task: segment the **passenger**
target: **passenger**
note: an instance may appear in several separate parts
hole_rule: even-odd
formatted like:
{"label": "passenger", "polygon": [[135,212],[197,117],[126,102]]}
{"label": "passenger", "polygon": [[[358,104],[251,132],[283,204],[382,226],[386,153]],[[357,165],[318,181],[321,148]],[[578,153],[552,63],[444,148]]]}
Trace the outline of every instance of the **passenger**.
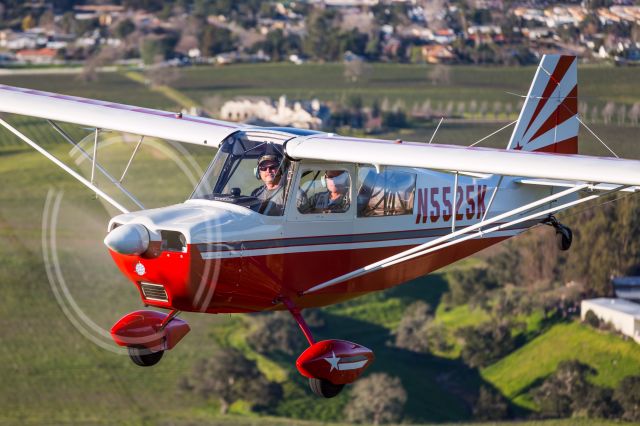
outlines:
{"label": "passenger", "polygon": [[257,164],[256,177],[262,181],[263,185],[251,192],[251,196],[256,198],[260,201],[257,206],[256,210],[260,213],[272,216],[278,216],[282,215],[284,207],[284,194],[282,172],[282,157],[275,154],[269,154],[259,157]]}
{"label": "passenger", "polygon": [[349,196],[350,184],[349,173],[343,170],[327,170],[324,175],[327,191],[317,193],[311,197],[305,210],[309,213],[342,213],[348,211],[350,204]]}

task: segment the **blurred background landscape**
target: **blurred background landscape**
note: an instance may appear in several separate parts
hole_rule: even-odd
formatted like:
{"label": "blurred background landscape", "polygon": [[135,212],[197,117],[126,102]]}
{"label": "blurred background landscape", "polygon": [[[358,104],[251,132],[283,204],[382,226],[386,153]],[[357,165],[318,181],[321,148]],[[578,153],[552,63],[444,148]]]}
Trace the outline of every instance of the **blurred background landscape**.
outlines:
{"label": "blurred background landscape", "polygon": [[[640,421],[640,346],[594,314],[581,321],[581,300],[615,296],[613,277],[640,275],[640,202],[632,193],[577,208],[558,217],[575,231],[572,250],[558,253],[553,228],[543,226],[433,274],[398,287],[323,309],[307,311],[308,319],[317,337],[353,340],[374,350],[377,360],[361,381],[331,401],[314,398],[293,365],[306,344],[293,319],[280,313],[248,315],[183,315],[193,330],[157,367],[136,368],[111,342],[106,330],[125,313],[141,307],[136,289],[120,275],[102,243],[112,210],[40,155],[3,129],[0,133],[0,327],[0,423],[191,424],[441,423],[448,422],[524,421],[563,424]],[[541,53],[578,54],[581,117],[580,154],[612,156],[596,135],[621,157],[639,159],[640,75],[633,65],[639,59],[640,8],[632,2],[394,1],[257,2],[148,0],[113,2],[39,1],[0,3],[0,83],[255,124],[305,127],[356,136],[468,145],[516,120]],[[185,201],[216,151],[169,143],[148,138],[123,184],[149,208]],[[86,176],[91,166],[43,120],[7,115],[8,121]],[[100,161],[115,177],[121,174],[138,138],[106,131],[101,134]],[[86,149],[92,142],[92,130],[61,124]],[[506,147],[511,128],[482,141],[480,146]],[[228,365],[241,366],[229,377]]]}

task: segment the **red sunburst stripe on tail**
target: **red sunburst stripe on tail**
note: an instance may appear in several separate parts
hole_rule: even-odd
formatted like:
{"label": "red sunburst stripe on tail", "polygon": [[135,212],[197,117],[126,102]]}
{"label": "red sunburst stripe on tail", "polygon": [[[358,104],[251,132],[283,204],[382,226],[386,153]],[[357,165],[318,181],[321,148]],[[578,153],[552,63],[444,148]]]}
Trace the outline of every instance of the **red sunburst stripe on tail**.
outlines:
{"label": "red sunburst stripe on tail", "polygon": [[559,59],[555,69],[550,77],[548,82],[532,116],[523,134],[526,134],[530,127],[537,117],[551,95],[555,89],[560,83],[564,77],[567,71],[575,59],[575,56],[561,56]]}
{"label": "red sunburst stripe on tail", "polygon": [[574,136],[565,140],[557,142],[553,144],[542,147],[533,151],[537,152],[542,152],[562,154],[577,154],[578,150],[578,137]]}
{"label": "red sunburst stripe on tail", "polygon": [[578,89],[576,85],[562,102],[557,107],[554,112],[550,115],[544,123],[531,138],[528,143],[532,142],[537,138],[553,128],[558,126],[577,114],[577,103]]}

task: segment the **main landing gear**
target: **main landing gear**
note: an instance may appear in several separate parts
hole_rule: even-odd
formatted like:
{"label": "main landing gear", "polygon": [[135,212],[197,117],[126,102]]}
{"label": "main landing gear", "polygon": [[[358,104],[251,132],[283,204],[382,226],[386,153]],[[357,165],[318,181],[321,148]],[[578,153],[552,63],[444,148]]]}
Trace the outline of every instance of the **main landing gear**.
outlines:
{"label": "main landing gear", "polygon": [[128,353],[130,358],[136,365],[146,367],[152,366],[158,363],[162,359],[164,352],[164,350],[153,352],[150,350],[143,347],[129,346],[128,349]]}
{"label": "main landing gear", "polygon": [[558,249],[562,251],[567,251],[571,246],[573,237],[572,232],[570,228],[560,223],[555,216],[551,216],[543,222],[547,225],[554,227],[556,232],[556,240]]}
{"label": "main landing gear", "polygon": [[116,344],[127,348],[130,359],[138,366],[148,367],[156,364],[162,359],[164,352],[173,348],[190,330],[189,325],[184,321],[175,317],[179,312],[174,310],[168,315],[155,311],[141,310],[128,314],[119,320],[111,329],[111,335]]}
{"label": "main landing gear", "polygon": [[289,299],[284,299],[283,302],[298,324],[310,345],[299,357],[296,362],[296,367],[301,374],[309,379],[309,386],[315,395],[325,398],[332,398],[338,395],[343,389],[345,385],[354,382],[374,360],[374,353],[366,347],[347,341],[334,339],[315,342],[308,326],[302,317],[298,308]]}

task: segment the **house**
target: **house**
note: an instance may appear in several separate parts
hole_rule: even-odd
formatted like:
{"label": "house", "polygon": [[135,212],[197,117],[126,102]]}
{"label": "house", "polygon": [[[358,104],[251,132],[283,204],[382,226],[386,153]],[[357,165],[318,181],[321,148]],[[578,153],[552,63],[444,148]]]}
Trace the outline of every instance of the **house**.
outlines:
{"label": "house", "polygon": [[581,303],[581,318],[584,322],[588,312],[592,312],[602,321],[606,323],[610,323],[616,330],[640,343],[640,304],[635,303],[624,299],[606,298],[598,298],[594,299],[584,300]]}
{"label": "house", "polygon": [[452,50],[450,46],[434,45],[426,45],[422,47],[422,55],[424,59],[428,63],[434,64],[443,63],[449,63],[454,61],[456,57]]}
{"label": "house", "polygon": [[640,276],[624,276],[620,277],[613,278],[612,282],[614,289],[616,297],[626,299],[636,300],[640,300]]}
{"label": "house", "polygon": [[310,129],[321,129],[323,122],[329,117],[328,108],[315,99],[308,102],[303,102],[297,101],[292,104],[288,103],[285,96],[281,96],[276,104],[269,97],[239,97],[225,103],[222,107],[220,113],[220,117],[225,120],[248,122],[252,122],[259,121],[265,123],[270,123],[280,126],[287,126]]}
{"label": "house", "polygon": [[53,49],[49,48],[43,48],[39,49],[25,49],[21,50],[16,53],[16,59],[21,62],[33,64],[53,64],[57,55],[57,51]]}

